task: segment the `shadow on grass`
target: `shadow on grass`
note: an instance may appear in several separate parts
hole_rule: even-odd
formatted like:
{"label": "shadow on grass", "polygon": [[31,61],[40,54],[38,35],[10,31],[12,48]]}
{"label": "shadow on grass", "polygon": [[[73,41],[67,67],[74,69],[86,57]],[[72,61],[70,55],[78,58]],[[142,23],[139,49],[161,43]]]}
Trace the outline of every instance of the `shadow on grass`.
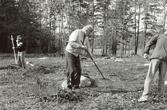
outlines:
{"label": "shadow on grass", "polygon": [[16,64],[11,64],[11,65],[0,67],[0,70],[9,69],[19,69],[20,67]]}

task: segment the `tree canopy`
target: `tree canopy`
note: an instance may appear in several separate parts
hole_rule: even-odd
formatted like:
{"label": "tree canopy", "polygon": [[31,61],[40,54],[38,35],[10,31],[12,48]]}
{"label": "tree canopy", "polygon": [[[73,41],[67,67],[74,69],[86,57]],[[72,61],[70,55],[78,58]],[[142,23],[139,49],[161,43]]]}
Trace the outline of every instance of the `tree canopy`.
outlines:
{"label": "tree canopy", "polygon": [[91,42],[92,52],[98,48],[102,49],[102,55],[114,55],[118,54],[122,55],[126,55],[128,51],[132,51],[133,50],[136,55],[139,49],[143,49],[146,41],[156,33],[160,31],[166,29],[166,0],[106,0],[0,0],[0,35],[1,39],[0,48],[0,52],[12,52],[10,36],[14,35],[15,38],[19,33],[25,37],[27,44],[26,51],[30,53],[31,52],[43,53],[50,52],[56,53],[57,52],[62,54],[70,33],[77,28],[81,28],[87,24],[92,24],[94,28],[94,33],[92,39],[90,39]]}

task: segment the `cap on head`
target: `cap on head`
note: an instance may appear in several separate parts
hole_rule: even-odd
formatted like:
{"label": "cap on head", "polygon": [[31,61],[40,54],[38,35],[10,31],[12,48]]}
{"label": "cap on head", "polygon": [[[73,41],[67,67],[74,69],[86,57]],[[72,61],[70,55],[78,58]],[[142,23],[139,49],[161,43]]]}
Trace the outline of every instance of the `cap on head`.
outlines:
{"label": "cap on head", "polygon": [[17,35],[17,39],[22,39],[21,35]]}
{"label": "cap on head", "polygon": [[93,30],[93,26],[91,25],[87,25],[83,27],[83,30],[86,30],[84,31],[89,30],[91,33]]}

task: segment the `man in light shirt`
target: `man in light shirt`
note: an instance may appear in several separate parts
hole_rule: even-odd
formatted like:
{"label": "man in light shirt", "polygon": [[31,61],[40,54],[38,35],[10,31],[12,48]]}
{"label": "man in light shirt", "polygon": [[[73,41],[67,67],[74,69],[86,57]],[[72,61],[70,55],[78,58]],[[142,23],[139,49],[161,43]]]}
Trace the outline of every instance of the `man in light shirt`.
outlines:
{"label": "man in light shirt", "polygon": [[93,27],[91,25],[87,25],[85,26],[81,29],[77,29],[73,31],[69,37],[68,43],[65,50],[66,62],[67,78],[67,85],[68,89],[79,89],[80,80],[81,74],[81,68],[79,55],[80,56],[82,52],[83,51],[89,50],[88,51],[92,56],[91,51],[88,35],[89,37],[90,35],[93,31]]}

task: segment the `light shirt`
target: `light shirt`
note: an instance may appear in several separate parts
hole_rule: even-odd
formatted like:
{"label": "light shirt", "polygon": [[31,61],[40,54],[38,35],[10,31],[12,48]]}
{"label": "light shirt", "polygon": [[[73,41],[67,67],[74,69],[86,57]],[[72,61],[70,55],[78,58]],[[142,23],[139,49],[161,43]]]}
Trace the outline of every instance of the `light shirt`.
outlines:
{"label": "light shirt", "polygon": [[65,50],[70,53],[76,56],[80,55],[84,50],[81,48],[84,44],[86,46],[89,52],[91,52],[90,45],[88,37],[86,37],[85,33],[82,29],[78,29],[74,31],[73,31],[69,37],[68,43]]}

